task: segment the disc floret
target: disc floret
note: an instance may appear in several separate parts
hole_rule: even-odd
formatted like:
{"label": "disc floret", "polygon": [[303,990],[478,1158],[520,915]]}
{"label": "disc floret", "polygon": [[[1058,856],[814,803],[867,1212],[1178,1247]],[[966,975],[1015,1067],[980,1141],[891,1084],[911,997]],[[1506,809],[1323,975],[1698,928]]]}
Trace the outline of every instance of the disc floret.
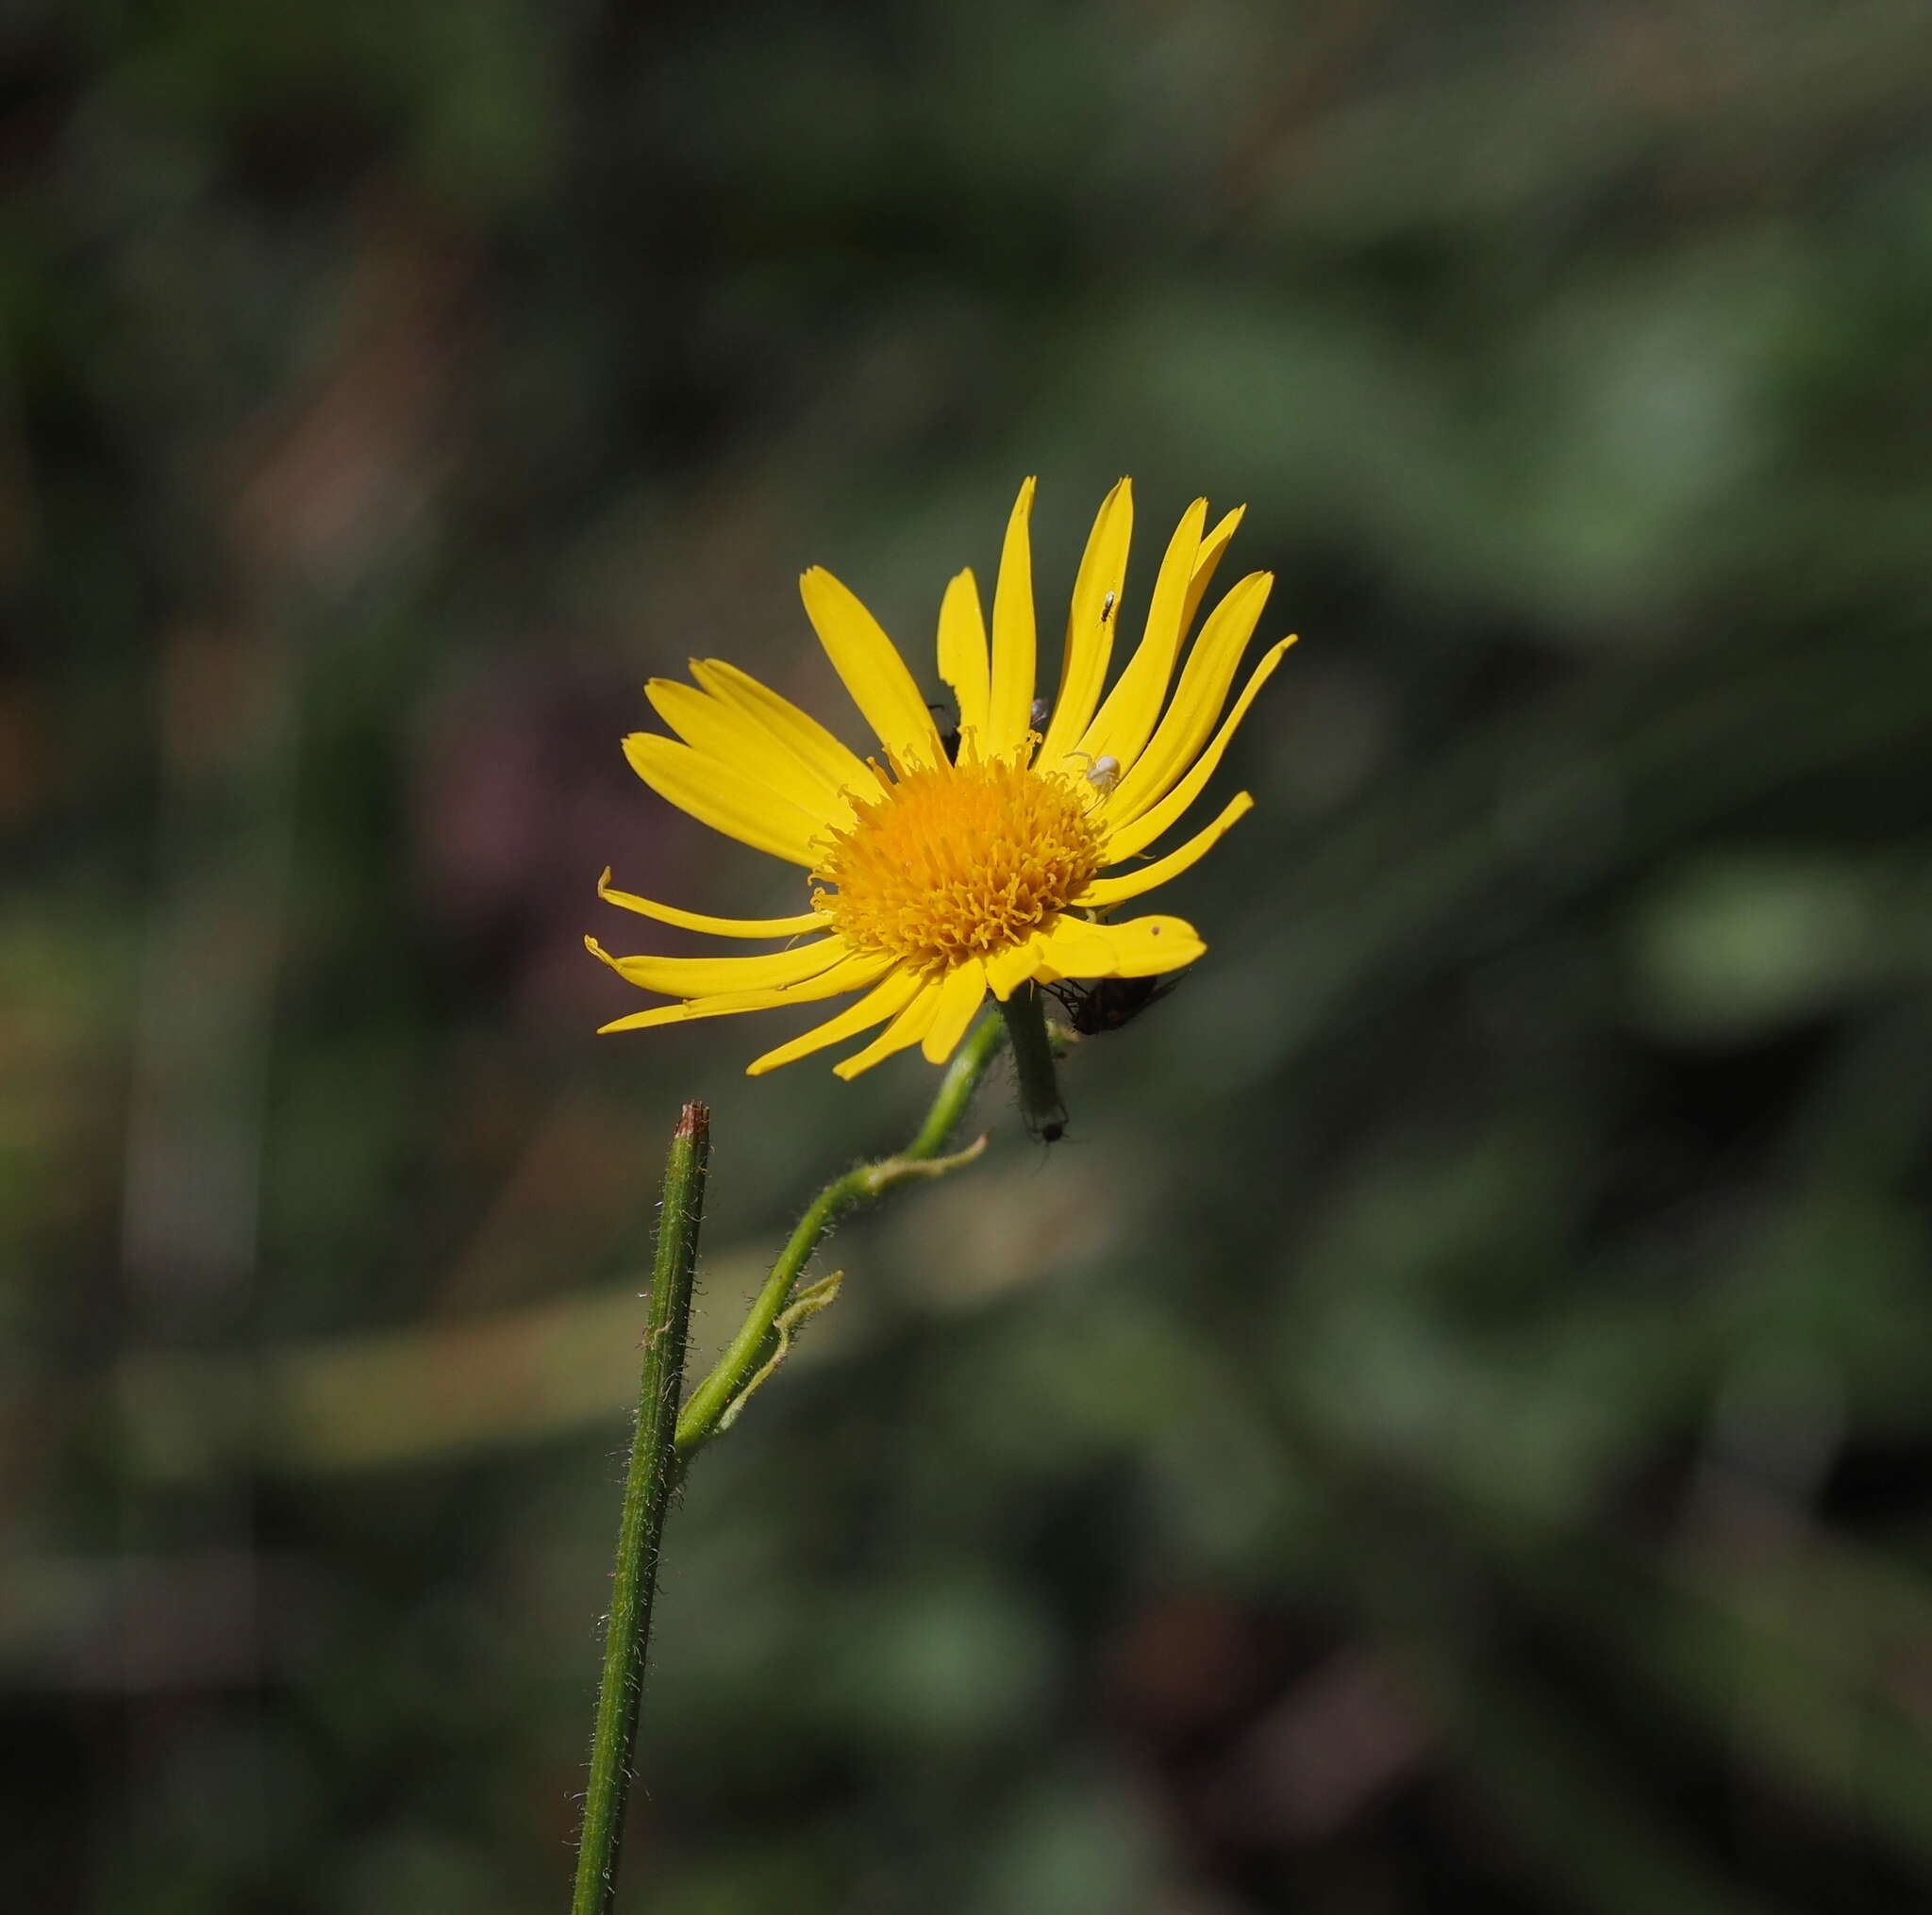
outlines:
{"label": "disc floret", "polygon": [[855,948],[890,953],[908,964],[938,969],[1015,945],[1044,927],[1086,889],[1104,863],[1104,843],[1091,815],[1093,793],[1076,778],[1041,773],[996,758],[989,762],[936,765],[907,770],[875,799],[855,803],[853,825],[836,834],[814,872],[813,903]]}

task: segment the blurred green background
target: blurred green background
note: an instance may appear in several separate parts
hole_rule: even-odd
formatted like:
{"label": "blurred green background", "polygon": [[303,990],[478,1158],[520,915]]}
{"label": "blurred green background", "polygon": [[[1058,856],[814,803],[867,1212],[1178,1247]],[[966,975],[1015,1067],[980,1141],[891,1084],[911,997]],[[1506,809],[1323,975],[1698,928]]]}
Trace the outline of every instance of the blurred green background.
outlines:
{"label": "blurred green background", "polygon": [[721,654],[837,713],[793,579],[824,562],[922,651],[953,569],[991,571],[1016,481],[1036,471],[1042,625],[1054,633],[1089,516],[1120,472],[1140,487],[1134,594],[1189,498],[1252,504],[1227,569],[1279,574],[1261,638],[1302,632],[1214,790],[1254,789],[1257,813],[1170,893],[1214,948],[1171,1000],[1071,1065],[1072,1138],[1047,1154],[992,1092],[991,1160],[841,1233],[845,1298],[693,1480],[673,1520],[625,1902],[663,1914],[1389,1915],[1441,1909],[1764,1915],[1932,1907],[1932,15],[1916,4],[915,4],[749,8],[25,3],[0,28],[0,1162],[7,1548],[0,1595],[6,1906],[43,1911],[541,1911],[565,1899],[659,1161],[681,1099],[717,1109],[699,1336],[721,1338],[809,1191],[904,1134],[933,1080],[915,1057],[845,1088],[816,1061],[755,1083],[738,1074],[783,1020],[595,1040],[636,999],[579,942],[649,943],[591,894],[596,875],[702,909],[795,910],[795,885],[654,800],[620,757],[646,676]]}

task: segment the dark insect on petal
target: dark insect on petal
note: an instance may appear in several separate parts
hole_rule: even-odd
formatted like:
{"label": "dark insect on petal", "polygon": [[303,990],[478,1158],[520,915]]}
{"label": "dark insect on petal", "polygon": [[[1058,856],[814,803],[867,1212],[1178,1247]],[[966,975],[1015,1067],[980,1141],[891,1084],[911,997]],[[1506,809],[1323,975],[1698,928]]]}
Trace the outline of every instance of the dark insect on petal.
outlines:
{"label": "dark insect on petal", "polygon": [[1046,986],[1067,1011],[1072,1029],[1085,1037],[1120,1029],[1177,987],[1179,977],[1162,978],[1149,977],[1100,978],[1087,984],[1065,981]]}
{"label": "dark insect on petal", "polygon": [[[949,726],[942,724],[941,728],[940,741],[947,761],[957,764],[961,737],[959,726],[956,719]],[[928,710],[945,717],[952,713],[953,708],[947,703],[927,701]]]}

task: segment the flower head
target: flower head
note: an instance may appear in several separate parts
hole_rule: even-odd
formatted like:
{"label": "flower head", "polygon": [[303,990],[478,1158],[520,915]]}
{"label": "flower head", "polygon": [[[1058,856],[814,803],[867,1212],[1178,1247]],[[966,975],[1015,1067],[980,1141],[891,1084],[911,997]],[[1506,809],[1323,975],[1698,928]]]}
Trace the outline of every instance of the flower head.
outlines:
{"label": "flower head", "polygon": [[614,1031],[864,993],[836,1017],[753,1060],[753,1075],[873,1030],[878,1035],[834,1068],[846,1078],[915,1043],[937,1064],[950,1057],[989,991],[1003,1001],[1028,981],[1153,976],[1190,965],[1207,947],[1178,917],[1109,915],[1191,867],[1253,804],[1245,791],[1166,857],[1138,861],[1198,798],[1245,712],[1292,639],[1267,651],[1224,718],[1227,695],[1273,581],[1262,572],[1241,578],[1208,615],[1175,680],[1181,651],[1241,512],[1207,528],[1207,501],[1191,506],[1166,548],[1135,654],[1103,697],[1124,588],[1132,520],[1131,484],[1123,478],[1101,504],[1074,587],[1058,695],[1049,711],[1035,700],[1036,633],[1028,528],[1035,482],[1023,484],[1007,530],[989,633],[971,570],[951,580],[939,611],[938,674],[958,701],[958,731],[944,735],[906,661],[860,602],[827,572],[814,568],[800,582],[807,613],[842,682],[881,743],[878,757],[862,759],[791,702],[723,660],[692,660],[692,684],[653,679],[646,695],[675,737],[634,733],[625,755],[651,789],[710,826],[808,873],[809,908],[789,918],[735,921],[680,910],[600,884],[603,898],[659,922],[738,940],[791,941],[767,955],[729,958],[610,958],[592,938],[588,948],[637,986],[675,1000],[615,1021]]}

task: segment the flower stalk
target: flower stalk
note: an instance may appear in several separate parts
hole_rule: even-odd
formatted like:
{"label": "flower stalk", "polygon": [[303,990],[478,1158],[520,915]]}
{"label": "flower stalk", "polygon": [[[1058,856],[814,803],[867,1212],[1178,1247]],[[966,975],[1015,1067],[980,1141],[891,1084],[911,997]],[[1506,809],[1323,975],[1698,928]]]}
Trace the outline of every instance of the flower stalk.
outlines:
{"label": "flower stalk", "polygon": [[635,1435],[626,1479],[571,1915],[611,1915],[665,1512],[691,1456],[727,1427],[788,1353],[797,1326],[836,1299],[840,1274],[800,1287],[805,1268],[829,1230],[846,1213],[905,1182],[940,1177],[978,1158],[989,1141],[983,1134],[960,1151],[945,1149],[1008,1036],[1001,1019],[987,1016],[957,1050],[913,1141],[894,1156],[860,1164],[825,1187],[807,1208],[724,1355],[679,1407],[709,1147],[708,1112],[704,1104],[687,1104],[672,1144],[664,1183]]}
{"label": "flower stalk", "polygon": [[821,1308],[836,1295],[836,1278],[793,1295],[811,1256],[836,1223],[852,1209],[873,1201],[902,1183],[944,1175],[976,1159],[988,1143],[984,1134],[958,1153],[945,1154],[946,1147],[1008,1034],[1000,1019],[982,1019],[953,1057],[933,1103],[912,1141],[893,1156],[859,1164],[826,1186],[805,1211],[737,1333],[710,1373],[691,1390],[676,1426],[676,1449],[680,1465],[728,1424],[752,1390],[758,1387],[789,1345],[785,1318],[797,1323],[801,1306]]}
{"label": "flower stalk", "polygon": [[1054,1049],[1045,1022],[1041,991],[1030,982],[1014,991],[1000,1007],[1012,1048],[1023,1112],[1030,1133],[1050,1142],[1063,1135],[1067,1114],[1059,1094]]}
{"label": "flower stalk", "polygon": [[608,1915],[613,1903],[663,1523],[678,1473],[675,1440],[709,1151],[709,1113],[705,1104],[686,1104],[671,1145],[664,1179],[647,1322],[641,1385],[622,1513],[574,1896],[571,1915]]}

